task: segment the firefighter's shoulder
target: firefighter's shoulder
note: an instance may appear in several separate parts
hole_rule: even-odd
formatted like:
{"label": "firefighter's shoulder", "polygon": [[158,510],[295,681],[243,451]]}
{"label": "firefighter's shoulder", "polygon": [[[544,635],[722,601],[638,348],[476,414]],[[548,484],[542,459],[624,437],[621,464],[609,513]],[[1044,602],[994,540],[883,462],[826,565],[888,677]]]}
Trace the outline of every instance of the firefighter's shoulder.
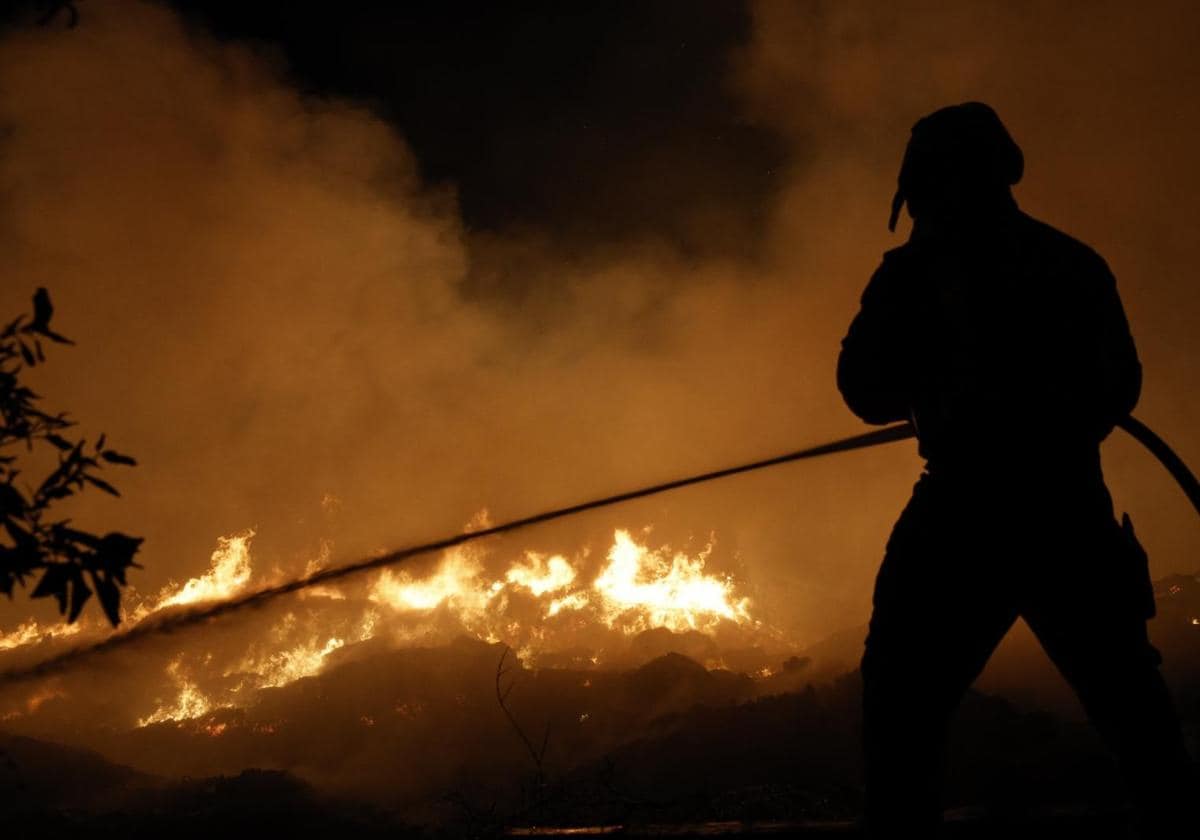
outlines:
{"label": "firefighter's shoulder", "polygon": [[905,244],[884,252],[880,263],[873,273],[862,296],[862,303],[867,304],[874,301],[882,301],[892,299],[907,286],[906,278],[912,273],[908,266],[909,260],[908,253],[909,245]]}
{"label": "firefighter's shoulder", "polygon": [[876,271],[876,275],[893,276],[902,276],[912,270],[914,258],[916,256],[913,244],[907,242],[883,252],[881,261]]}
{"label": "firefighter's shoulder", "polygon": [[1103,257],[1093,248],[1081,240],[1047,223],[1023,213],[1027,235],[1035,240],[1038,249],[1057,262],[1065,263],[1078,268],[1108,273],[1108,266]]}

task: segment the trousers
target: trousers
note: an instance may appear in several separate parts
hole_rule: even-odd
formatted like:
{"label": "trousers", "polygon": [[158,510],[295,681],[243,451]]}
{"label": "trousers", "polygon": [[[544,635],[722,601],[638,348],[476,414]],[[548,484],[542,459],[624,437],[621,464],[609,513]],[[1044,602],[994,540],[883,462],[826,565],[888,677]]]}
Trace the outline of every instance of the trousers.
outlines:
{"label": "trousers", "polygon": [[926,472],[893,530],[876,582],[872,616],[862,662],[865,819],[868,837],[938,837],[942,822],[942,774],[949,724],[961,699],[1017,617],[1023,618],[1079,697],[1089,717],[1117,758],[1145,837],[1196,836],[1179,833],[1187,818],[1184,805],[1192,800],[1191,766],[1172,701],[1159,667],[1162,660],[1148,638],[1147,621],[1153,614],[1153,596],[1146,559],[1128,521],[1117,524],[1108,492],[1099,476],[1039,477],[1038,481],[969,482]]}

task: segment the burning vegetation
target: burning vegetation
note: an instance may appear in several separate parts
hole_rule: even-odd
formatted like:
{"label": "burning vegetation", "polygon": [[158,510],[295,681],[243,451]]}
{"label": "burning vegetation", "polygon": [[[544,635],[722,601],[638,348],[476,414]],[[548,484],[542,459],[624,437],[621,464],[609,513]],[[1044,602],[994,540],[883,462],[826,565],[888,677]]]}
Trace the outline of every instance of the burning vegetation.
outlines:
{"label": "burning vegetation", "polygon": [[[652,544],[653,531],[614,530],[610,544],[595,552],[587,545],[570,555],[525,550],[507,558],[489,541],[452,548],[422,567],[384,569],[361,581],[313,587],[252,618],[225,620],[156,653],[157,672],[145,656],[138,657],[150,686],[131,721],[111,721],[145,727],[205,719],[220,710],[248,709],[263,693],[321,673],[331,661],[350,661],[380,649],[444,644],[460,636],[511,647],[526,666],[619,667],[657,653],[654,632],[663,633],[709,667],[723,667],[728,653],[746,670],[770,674],[764,660],[783,648],[779,635],[753,616],[751,600],[731,575],[714,571],[715,538],[689,550]],[[204,573],[145,598],[131,591],[125,606],[124,621],[132,627],[196,605],[229,599],[274,582],[280,573],[256,570],[252,558],[253,529],[220,538]],[[59,646],[98,638],[104,628],[86,618],[72,625],[25,623],[0,638],[0,650],[10,662],[54,651]],[[22,692],[10,688],[3,713],[11,721],[41,707]],[[486,514],[478,515],[471,526],[486,527]],[[71,698],[61,688],[56,696],[68,704]],[[225,726],[208,731],[220,737]]]}

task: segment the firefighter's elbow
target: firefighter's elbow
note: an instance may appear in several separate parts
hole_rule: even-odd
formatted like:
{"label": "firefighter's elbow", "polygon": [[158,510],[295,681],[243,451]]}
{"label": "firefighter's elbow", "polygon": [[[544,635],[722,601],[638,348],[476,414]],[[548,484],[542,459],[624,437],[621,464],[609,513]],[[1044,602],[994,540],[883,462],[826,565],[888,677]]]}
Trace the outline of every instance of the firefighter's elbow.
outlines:
{"label": "firefighter's elbow", "polygon": [[893,405],[882,403],[861,403],[852,404],[846,401],[852,412],[864,422],[870,425],[884,425],[906,419],[905,413]]}
{"label": "firefighter's elbow", "polygon": [[868,423],[878,422],[872,419],[879,414],[877,400],[872,398],[874,390],[861,369],[861,365],[856,364],[851,354],[844,350],[839,357],[837,372],[837,386],[847,407],[858,417]]}
{"label": "firefighter's elbow", "polygon": [[1132,413],[1139,400],[1142,386],[1142,369],[1140,364],[1135,358],[1125,379],[1125,386],[1123,390],[1121,404],[1121,416],[1126,416]]}
{"label": "firefighter's elbow", "polygon": [[888,395],[880,393],[875,389],[853,387],[850,383],[843,381],[839,377],[839,389],[845,403],[852,413],[869,425],[883,425],[905,417],[904,412],[898,409],[894,400],[888,398]]}

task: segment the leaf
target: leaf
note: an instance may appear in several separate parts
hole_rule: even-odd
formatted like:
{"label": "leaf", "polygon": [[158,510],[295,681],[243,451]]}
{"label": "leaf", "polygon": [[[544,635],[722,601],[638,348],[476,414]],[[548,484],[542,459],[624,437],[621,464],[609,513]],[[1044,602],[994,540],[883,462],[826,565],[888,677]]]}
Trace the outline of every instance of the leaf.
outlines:
{"label": "leaf", "polygon": [[96,560],[101,567],[118,578],[119,582],[124,583],[124,573],[126,568],[133,565],[133,556],[138,552],[144,538],[133,537],[117,532],[111,532],[100,539],[99,543],[96,549]]}
{"label": "leaf", "polygon": [[74,344],[71,340],[55,332],[49,328],[49,322],[54,310],[51,304],[48,292],[43,288],[39,288],[34,297],[34,320],[25,330],[36,333],[46,337],[57,343],[68,344]]}
{"label": "leaf", "polygon": [[36,545],[36,541],[30,533],[21,526],[11,519],[6,518],[3,522],[5,528],[11,538],[16,544],[25,546]]}
{"label": "leaf", "polygon": [[27,508],[27,503],[19,490],[10,484],[0,484],[0,516],[6,516],[19,513],[23,511]]}
{"label": "leaf", "polygon": [[66,611],[67,597],[68,575],[69,571],[66,566],[59,564],[50,565],[31,594],[31,598],[40,598],[52,596],[57,600],[60,614]]}
{"label": "leaf", "polygon": [[19,331],[25,320],[25,316],[21,315],[8,324],[0,335],[0,338],[10,339]]}
{"label": "leaf", "polygon": [[86,547],[95,550],[99,549],[102,540],[96,536],[86,532],[67,527],[67,522],[61,522],[51,526],[56,537],[62,541],[75,543]]}
{"label": "leaf", "polygon": [[74,448],[74,444],[71,443],[57,434],[49,433],[44,436],[43,438],[63,452]]}
{"label": "leaf", "polygon": [[76,569],[76,575],[70,585],[70,611],[67,617],[68,624],[75,622],[87,601],[91,598],[92,593],[83,580],[81,575]]}
{"label": "leaf", "polygon": [[57,485],[65,479],[69,471],[69,461],[64,461],[43,480],[38,489],[37,495],[43,495],[49,492]]}
{"label": "leaf", "polygon": [[120,624],[120,591],[117,585],[109,577],[97,575],[93,572],[91,577],[103,611],[114,628]]}
{"label": "leaf", "polygon": [[109,463],[133,466],[136,466],[136,460],[131,457],[112,450],[104,450],[101,454],[102,459]]}
{"label": "leaf", "polygon": [[107,482],[94,476],[84,474],[82,479],[105,492],[118,497],[121,495],[116,488]]}
{"label": "leaf", "polygon": [[34,314],[31,329],[42,330],[48,329],[50,320],[54,310],[47,290],[43,287],[39,287],[33,297]]}
{"label": "leaf", "polygon": [[24,576],[31,573],[37,568],[41,568],[45,566],[42,556],[36,545],[20,545],[13,547],[0,549],[0,564],[6,572],[16,575],[18,581],[24,586]]}
{"label": "leaf", "polygon": [[24,342],[18,342],[22,357],[27,365],[31,367],[36,365],[36,359],[33,353]]}

